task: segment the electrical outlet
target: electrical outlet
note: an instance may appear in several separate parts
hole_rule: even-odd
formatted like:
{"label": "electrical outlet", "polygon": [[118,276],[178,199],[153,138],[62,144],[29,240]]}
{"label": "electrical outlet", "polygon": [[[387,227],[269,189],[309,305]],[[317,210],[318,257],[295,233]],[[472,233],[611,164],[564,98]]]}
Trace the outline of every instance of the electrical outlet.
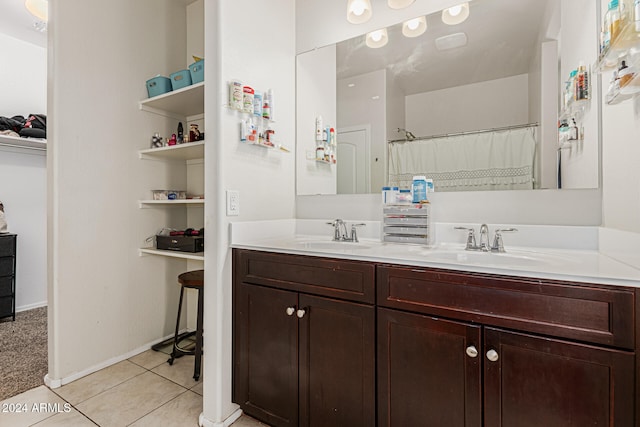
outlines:
{"label": "electrical outlet", "polygon": [[239,191],[235,190],[226,190],[226,216],[237,216],[240,214],[239,209],[240,202],[239,197]]}

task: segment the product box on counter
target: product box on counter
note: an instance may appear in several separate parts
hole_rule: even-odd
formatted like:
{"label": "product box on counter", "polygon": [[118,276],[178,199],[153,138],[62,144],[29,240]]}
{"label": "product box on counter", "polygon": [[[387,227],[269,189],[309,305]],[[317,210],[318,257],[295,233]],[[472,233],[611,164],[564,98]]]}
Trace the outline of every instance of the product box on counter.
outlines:
{"label": "product box on counter", "polygon": [[168,236],[156,235],[156,248],[159,250],[170,250],[174,251],[195,253],[204,251],[204,236]]}

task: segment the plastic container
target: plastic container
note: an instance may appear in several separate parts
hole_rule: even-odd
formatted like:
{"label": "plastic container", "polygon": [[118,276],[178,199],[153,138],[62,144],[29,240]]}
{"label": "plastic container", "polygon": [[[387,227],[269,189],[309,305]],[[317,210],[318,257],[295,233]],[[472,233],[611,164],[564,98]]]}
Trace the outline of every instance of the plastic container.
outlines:
{"label": "plastic container", "polygon": [[153,78],[146,81],[146,85],[149,98],[161,95],[168,92],[172,91],[171,79],[163,76],[157,76]]}
{"label": "plastic container", "polygon": [[382,203],[385,204],[395,204],[396,202],[397,197],[396,196],[399,191],[398,187],[382,187]]}
{"label": "plastic container", "polygon": [[168,198],[168,191],[166,190],[152,190],[152,199],[155,200],[167,200]]}
{"label": "plastic container", "polygon": [[397,195],[396,196],[396,203],[399,204],[408,204],[412,203],[412,197],[411,190],[407,189],[400,189]]}
{"label": "plastic container", "polygon": [[195,62],[189,66],[189,70],[191,77],[192,84],[200,83],[200,82],[204,81],[204,59]]}
{"label": "plastic container", "polygon": [[192,84],[191,76],[190,72],[187,68],[186,70],[181,70],[170,75],[171,83],[172,87],[174,91],[188,86]]}
{"label": "plastic container", "polygon": [[412,184],[412,203],[419,203],[423,201],[427,200],[427,184],[425,176],[414,176]]}

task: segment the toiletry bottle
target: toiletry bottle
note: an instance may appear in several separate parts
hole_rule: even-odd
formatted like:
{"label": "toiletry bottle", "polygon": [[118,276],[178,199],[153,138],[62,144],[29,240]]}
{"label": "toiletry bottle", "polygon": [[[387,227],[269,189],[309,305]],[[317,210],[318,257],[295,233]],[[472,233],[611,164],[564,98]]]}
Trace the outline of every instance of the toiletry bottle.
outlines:
{"label": "toiletry bottle", "polygon": [[419,203],[423,201],[427,200],[427,185],[425,176],[414,176],[412,183],[412,199],[413,203]]}
{"label": "toiletry bottle", "polygon": [[265,93],[265,97],[264,95],[263,100],[262,117],[265,119],[270,119],[271,117],[270,103]]}
{"label": "toiletry bottle", "polygon": [[620,88],[624,87],[633,79],[634,75],[632,68],[628,67],[625,60],[622,60],[618,72],[619,84]]}
{"label": "toiletry bottle", "polygon": [[231,108],[240,111],[242,110],[243,94],[243,85],[241,81],[237,80],[232,80],[229,84],[229,108]]}
{"label": "toiletry bottle", "polygon": [[620,21],[621,17],[619,8],[619,4],[618,0],[610,0],[609,7],[604,20],[608,23],[609,30],[610,44],[614,43],[620,31]]}
{"label": "toiletry bottle", "polygon": [[248,86],[244,86],[243,89],[243,109],[242,111],[246,113],[253,113],[254,105],[253,107],[254,97],[254,90],[252,87]]}
{"label": "toiletry bottle", "polygon": [[253,111],[253,115],[256,116],[261,116],[262,114],[262,107],[263,103],[262,102],[263,98],[261,93],[257,91],[254,92]]}
{"label": "toiletry bottle", "polygon": [[323,121],[322,116],[317,116],[316,119],[315,137],[316,141],[322,141],[323,127]]}
{"label": "toiletry bottle", "polygon": [[183,127],[182,122],[179,122],[177,129],[177,144],[182,144],[184,141],[184,131]]}
{"label": "toiletry bottle", "polygon": [[269,116],[268,118],[273,121],[274,120],[274,100],[273,91],[272,89],[268,89],[264,94],[264,98],[267,99],[269,107]]}
{"label": "toiletry bottle", "polygon": [[571,124],[569,130],[569,140],[578,140],[578,128],[575,119],[572,119]]}

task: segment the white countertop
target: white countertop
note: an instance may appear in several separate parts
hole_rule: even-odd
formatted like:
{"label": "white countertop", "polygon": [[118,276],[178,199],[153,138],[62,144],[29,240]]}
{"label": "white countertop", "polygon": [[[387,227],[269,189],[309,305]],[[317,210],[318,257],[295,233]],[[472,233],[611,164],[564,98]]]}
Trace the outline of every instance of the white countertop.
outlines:
{"label": "white countertop", "polygon": [[[301,234],[302,229],[310,230],[288,220],[270,222],[266,228],[264,222],[232,224],[232,247],[246,249],[302,255],[316,256],[394,264],[516,276],[635,287],[640,287],[640,270],[603,254],[594,249],[584,249],[532,246],[510,246],[505,237],[506,254],[464,251],[464,242],[441,242],[430,248],[419,245],[384,243],[370,236],[376,233],[375,224],[371,224],[369,236],[360,239],[360,243],[332,242],[331,235]],[[590,231],[574,229],[572,234],[580,240],[589,240]],[[562,234],[561,230],[552,228],[551,233]],[[446,230],[451,228],[447,223]]]}

